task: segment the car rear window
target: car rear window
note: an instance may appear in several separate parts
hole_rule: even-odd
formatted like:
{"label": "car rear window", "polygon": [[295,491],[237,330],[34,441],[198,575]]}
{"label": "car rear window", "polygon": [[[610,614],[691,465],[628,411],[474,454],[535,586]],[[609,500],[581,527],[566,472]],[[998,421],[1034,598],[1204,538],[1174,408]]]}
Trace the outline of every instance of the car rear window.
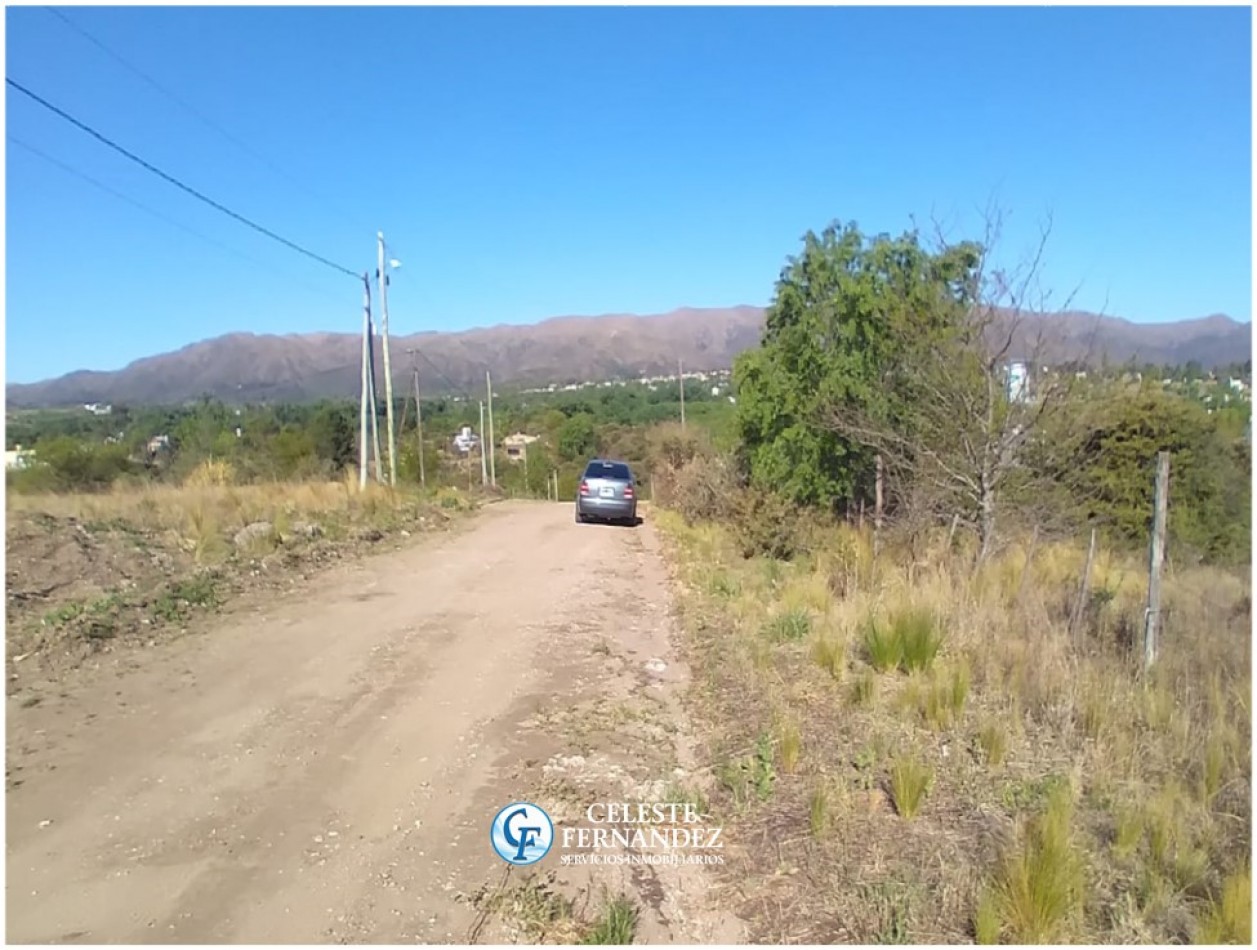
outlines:
{"label": "car rear window", "polygon": [[631,480],[632,476],[629,468],[626,464],[610,462],[594,462],[589,464],[585,473],[586,478],[608,478],[626,480]]}

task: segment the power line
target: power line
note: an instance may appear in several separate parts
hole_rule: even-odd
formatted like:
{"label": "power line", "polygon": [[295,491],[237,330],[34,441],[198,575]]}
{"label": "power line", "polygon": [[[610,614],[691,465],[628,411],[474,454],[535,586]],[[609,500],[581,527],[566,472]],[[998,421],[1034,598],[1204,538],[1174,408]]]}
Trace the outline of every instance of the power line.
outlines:
{"label": "power line", "polygon": [[366,227],[329,201],[285,172],[281,167],[256,151],[244,142],[113,49],[58,9],[49,7],[48,12],[59,19],[67,26],[152,87],[170,99],[254,159],[264,164],[281,177],[321,202],[335,209],[340,216],[360,226]]}
{"label": "power line", "polygon": [[362,275],[335,263],[283,237],[219,203],[114,142],[100,132],[49,102],[17,82],[6,77],[6,83],[38,104],[149,171],[210,206],[258,232],[321,264],[360,281]]}
{"label": "power line", "polygon": [[[169,216],[162,213],[32,145],[10,134],[7,140],[68,174],[80,179],[134,207],[238,258],[259,266],[273,273],[275,268],[266,263],[202,233]],[[342,302],[331,294],[305,284],[299,284],[307,291],[325,298]]]}
{"label": "power line", "polygon": [[473,400],[469,393],[459,385],[450,380],[422,349],[414,347],[413,352],[422,358],[425,362],[447,385],[456,395],[460,395],[469,401]]}

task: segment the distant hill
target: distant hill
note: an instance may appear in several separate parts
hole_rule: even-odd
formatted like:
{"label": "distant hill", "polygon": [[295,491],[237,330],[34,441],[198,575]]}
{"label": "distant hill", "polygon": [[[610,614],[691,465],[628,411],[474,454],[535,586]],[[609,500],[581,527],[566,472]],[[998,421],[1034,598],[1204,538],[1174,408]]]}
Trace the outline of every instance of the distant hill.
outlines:
{"label": "distant hill", "polygon": [[[762,308],[742,306],[733,308],[685,309],[649,316],[627,314],[557,317],[530,326],[495,326],[454,333],[427,333],[391,338],[390,355],[395,385],[409,388],[412,362],[405,349],[417,346],[426,357],[417,362],[425,393],[458,390],[479,391],[487,368],[498,386],[523,386],[669,374],[681,359],[688,371],[727,369],[736,356],[759,342],[764,313]],[[280,336],[234,333],[140,360],[114,372],[79,371],[51,380],[5,387],[11,408],[39,408],[100,402],[137,405],[178,403],[208,395],[231,402],[284,401],[357,396],[360,382],[360,337],[355,334],[316,333]],[[1141,362],[1183,364],[1194,360],[1208,368],[1249,358],[1252,326],[1219,315],[1164,324],[1143,324],[1080,312],[1029,319],[1018,345],[1026,356],[1042,330],[1051,344],[1038,358],[1054,360],[1105,356],[1117,364],[1134,357]]]}

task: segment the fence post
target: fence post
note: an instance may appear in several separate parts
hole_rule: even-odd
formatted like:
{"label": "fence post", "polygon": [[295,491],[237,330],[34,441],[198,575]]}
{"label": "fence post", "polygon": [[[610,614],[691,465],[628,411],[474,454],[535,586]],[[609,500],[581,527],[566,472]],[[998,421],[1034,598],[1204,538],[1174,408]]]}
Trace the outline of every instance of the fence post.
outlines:
{"label": "fence post", "polygon": [[1161,601],[1161,581],[1165,555],[1170,455],[1168,451],[1160,451],[1158,455],[1155,488],[1154,513],[1150,546],[1148,599],[1145,617],[1143,670],[1145,674],[1149,672],[1157,657]]}
{"label": "fence post", "polygon": [[1096,548],[1097,536],[1096,527],[1091,530],[1089,547],[1083,571],[1078,595],[1069,622],[1069,634],[1072,641],[1076,641],[1083,614],[1090,591],[1090,581]]}

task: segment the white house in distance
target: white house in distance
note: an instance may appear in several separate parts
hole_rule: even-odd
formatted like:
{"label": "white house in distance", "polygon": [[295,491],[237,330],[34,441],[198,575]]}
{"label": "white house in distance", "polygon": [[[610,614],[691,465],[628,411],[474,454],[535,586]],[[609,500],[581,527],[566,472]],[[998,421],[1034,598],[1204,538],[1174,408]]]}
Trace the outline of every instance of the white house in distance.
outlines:
{"label": "white house in distance", "polygon": [[1027,363],[1020,361],[1015,361],[1008,364],[1006,368],[1007,376],[1008,396],[1009,402],[1027,402],[1030,396],[1029,373]]}
{"label": "white house in distance", "polygon": [[467,454],[476,448],[480,442],[480,438],[469,425],[464,425],[454,437],[453,442],[455,449],[462,454]]}
{"label": "white house in distance", "polygon": [[9,470],[16,470],[28,468],[35,460],[34,452],[30,450],[24,450],[20,444],[17,444],[13,450],[6,450],[5,455],[5,467]]}
{"label": "white house in distance", "polygon": [[503,440],[503,446],[510,461],[517,462],[526,459],[528,445],[538,441],[539,437],[518,432],[507,436]]}

